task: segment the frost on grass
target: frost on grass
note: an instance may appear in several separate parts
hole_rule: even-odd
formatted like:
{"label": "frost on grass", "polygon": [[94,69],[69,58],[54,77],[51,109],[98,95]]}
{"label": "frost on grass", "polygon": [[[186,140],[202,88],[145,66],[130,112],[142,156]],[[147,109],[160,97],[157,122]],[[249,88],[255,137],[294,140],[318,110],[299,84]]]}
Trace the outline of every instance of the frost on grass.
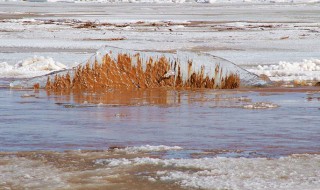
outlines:
{"label": "frost on grass", "polygon": [[11,84],[12,87],[19,87],[32,88],[35,86],[49,90],[56,91],[96,91],[114,88],[146,88],[167,87],[190,88],[211,88],[228,89],[237,88],[241,85],[246,86],[266,84],[258,76],[247,71],[224,59],[205,54],[199,54],[188,52],[168,53],[146,52],[107,47],[103,47],[85,63],[80,65],[76,68],[65,71],[52,73],[46,76],[38,77],[30,80],[16,81]]}

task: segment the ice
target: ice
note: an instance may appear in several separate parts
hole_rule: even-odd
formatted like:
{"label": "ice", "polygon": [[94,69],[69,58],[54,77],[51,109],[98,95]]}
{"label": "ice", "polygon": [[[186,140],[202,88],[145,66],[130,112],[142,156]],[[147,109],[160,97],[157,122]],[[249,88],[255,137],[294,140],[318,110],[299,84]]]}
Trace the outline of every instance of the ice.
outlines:
{"label": "ice", "polygon": [[[120,54],[125,54],[132,58],[132,64],[137,66],[137,58],[141,59],[143,70],[146,70],[147,63],[150,58],[153,60],[158,60],[164,56],[169,63],[170,67],[165,75],[175,75],[176,79],[178,71],[180,68],[180,74],[183,82],[186,82],[191,77],[192,73],[202,74],[203,78],[207,77],[215,79],[215,84],[220,85],[222,78],[232,74],[239,76],[242,86],[262,85],[267,84],[256,75],[249,72],[243,69],[231,62],[221,58],[207,54],[195,53],[183,51],[179,51],[176,53],[166,53],[143,51],[138,51],[105,46],[97,51],[88,61],[81,65],[86,65],[88,62],[92,68],[96,60],[98,64],[101,64],[104,56],[106,55],[110,56],[116,63]],[[68,72],[72,77],[76,71],[75,69],[71,69],[60,72],[55,72],[51,74],[27,80],[14,81],[11,85],[11,87],[32,88],[35,84],[39,83],[40,87],[44,88],[46,84],[49,75],[52,79],[57,73],[60,77],[64,75]],[[189,64],[191,60],[192,64]]]}
{"label": "ice", "polygon": [[6,62],[4,62],[0,63],[0,78],[28,78],[43,75],[54,71],[58,71],[63,70],[68,68],[63,64],[54,60],[51,57],[35,56],[20,61],[14,65],[11,65]]}
{"label": "ice", "polygon": [[156,173],[146,177],[154,181],[173,182],[185,188],[206,189],[235,189],[248,190],[252,189],[261,190],[280,190],[297,189],[314,190],[318,188],[320,184],[320,167],[319,163],[320,159],[320,155],[311,155],[306,154],[302,155],[293,155],[276,159],[258,158],[228,158],[222,157],[194,159],[164,159],[152,158],[116,159],[99,159],[95,164],[105,164],[111,167],[118,167],[150,165],[160,167]]}
{"label": "ice", "polygon": [[170,146],[160,145],[156,146],[148,145],[143,145],[145,146],[131,147],[127,147],[123,149],[116,149],[116,152],[123,152],[131,154],[133,153],[144,152],[158,152],[172,150],[182,150],[182,147],[178,146]]}
{"label": "ice", "polygon": [[276,108],[280,106],[278,105],[273,103],[265,102],[259,102],[252,104],[244,105],[243,108],[248,109],[267,109]]}
{"label": "ice", "polygon": [[22,185],[25,189],[42,189],[44,186],[47,189],[59,189],[68,187],[64,178],[61,174],[59,170],[49,165],[46,165],[38,161],[35,161],[23,158],[13,157],[5,157],[1,158],[0,165],[0,189],[10,186],[8,189],[20,189]]}
{"label": "ice", "polygon": [[277,81],[281,80],[285,81],[302,80],[320,80],[320,59],[306,59],[300,62],[291,62],[281,61],[277,64],[267,65],[259,65],[255,68],[250,69],[248,70],[259,75],[263,74],[268,76],[272,80]]}

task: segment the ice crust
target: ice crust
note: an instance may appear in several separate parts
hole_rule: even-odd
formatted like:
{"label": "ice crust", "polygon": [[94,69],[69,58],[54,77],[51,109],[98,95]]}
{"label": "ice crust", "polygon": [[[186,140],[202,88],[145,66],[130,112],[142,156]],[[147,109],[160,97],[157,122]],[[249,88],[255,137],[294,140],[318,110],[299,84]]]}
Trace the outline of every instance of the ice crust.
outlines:
{"label": "ice crust", "polygon": [[11,65],[6,62],[1,62],[0,65],[0,78],[27,78],[44,75],[54,71],[57,71],[67,69],[67,68],[68,67],[61,63],[54,60],[53,58],[49,57],[38,56],[34,56],[20,61],[14,65]]}
{"label": "ice crust", "polygon": [[291,62],[281,61],[277,64],[269,65],[260,65],[255,68],[250,69],[248,70],[259,75],[263,74],[268,76],[272,80],[277,81],[284,80],[282,81],[304,80],[320,80],[320,59],[306,59],[300,62]]}
{"label": "ice crust", "polygon": [[[88,62],[82,63],[82,65],[88,64],[93,65],[97,61],[100,65],[103,57],[107,54],[114,60],[116,61],[119,54],[127,54],[134,59],[138,55],[142,61],[142,65],[143,69],[146,69],[146,61],[151,58],[154,60],[164,57],[171,63],[171,68],[166,72],[172,75],[176,76],[178,66],[180,66],[182,79],[184,82],[188,79],[193,72],[198,73],[203,69],[204,73],[204,77],[208,76],[211,78],[220,79],[230,74],[235,74],[240,75],[241,85],[246,86],[259,85],[263,85],[267,83],[262,80],[256,75],[245,70],[231,62],[224,59],[207,54],[200,54],[191,52],[179,51],[175,54],[171,53],[151,52],[130,50],[106,46],[99,49],[94,55],[89,58]],[[54,72],[47,75],[30,79],[24,80],[15,81],[9,85],[12,87],[19,88],[33,88],[33,84],[39,83],[41,87],[45,87],[48,75],[54,76],[55,74],[62,75],[66,74],[68,71],[71,76],[74,76],[75,68],[67,70],[60,72]],[[220,76],[215,76],[215,70],[218,65],[221,71],[219,73]],[[192,66],[193,67],[189,68],[189,61],[192,61]],[[216,80],[216,84],[219,84],[219,80]]]}
{"label": "ice crust", "polygon": [[236,189],[247,190],[253,189],[260,190],[291,190],[295,189],[316,190],[320,185],[320,155],[309,155],[293,155],[276,159],[258,158],[227,158],[223,157],[211,158],[189,159],[174,159],[142,158],[127,159],[123,158],[119,159],[101,159],[96,161],[96,164],[104,164],[110,167],[128,167],[146,165],[150,165],[160,167],[159,171],[147,177],[152,182],[156,181],[173,182],[187,188],[204,189],[229,189],[238,190]]}

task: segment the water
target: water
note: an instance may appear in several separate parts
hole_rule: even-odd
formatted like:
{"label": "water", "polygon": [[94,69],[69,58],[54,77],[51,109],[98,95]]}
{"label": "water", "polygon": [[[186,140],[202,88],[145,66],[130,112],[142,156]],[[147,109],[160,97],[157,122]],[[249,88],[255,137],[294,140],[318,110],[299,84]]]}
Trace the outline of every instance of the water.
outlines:
{"label": "water", "polygon": [[[173,90],[159,89],[124,91],[112,91],[104,93],[92,94],[88,93],[59,95],[49,94],[45,91],[21,91],[2,88],[0,92],[0,124],[0,151],[22,151],[45,150],[57,151],[83,149],[105,149],[112,145],[123,146],[158,145],[162,144],[170,146],[178,145],[190,149],[200,149],[257,151],[262,154],[268,154],[272,156],[286,155],[296,153],[314,153],[319,152],[320,118],[319,92],[276,92],[232,91],[210,90]],[[264,109],[244,109],[244,105],[251,105],[257,102],[263,102],[272,103],[280,107]]]}
{"label": "water", "polygon": [[256,189],[272,190],[301,189],[314,190],[320,188],[320,158],[319,153],[320,93],[318,88],[228,90],[175,90],[171,89],[125,90],[115,90],[102,93],[58,94],[49,93],[44,90],[37,91],[15,90],[0,87],[0,189],[143,189],[241,189],[245,190]]}

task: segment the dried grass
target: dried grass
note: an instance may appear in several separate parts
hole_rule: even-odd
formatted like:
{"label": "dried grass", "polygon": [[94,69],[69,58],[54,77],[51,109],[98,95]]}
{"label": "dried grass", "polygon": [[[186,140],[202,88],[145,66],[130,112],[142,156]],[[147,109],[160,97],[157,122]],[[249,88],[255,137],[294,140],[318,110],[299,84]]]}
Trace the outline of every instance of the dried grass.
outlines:
{"label": "dried grass", "polygon": [[[88,64],[82,66],[78,66],[75,71],[75,74],[71,77],[69,73],[64,75],[56,75],[52,78],[48,77],[46,88],[47,90],[60,91],[103,91],[107,89],[122,88],[128,89],[129,88],[139,88],[143,89],[150,88],[166,87],[185,88],[208,88],[212,89],[214,88],[229,89],[238,88],[240,84],[240,77],[236,74],[232,73],[224,77],[220,77],[218,84],[216,79],[205,76],[203,66],[198,74],[192,71],[192,62],[189,62],[189,76],[187,80],[183,81],[180,67],[178,65],[174,76],[166,75],[168,71],[172,68],[166,57],[161,57],[155,61],[151,58],[144,63],[143,64],[139,54],[132,57],[126,54],[119,54],[116,63],[109,55],[105,55],[100,65],[97,61],[92,65]],[[215,70],[215,76],[221,76],[222,70],[217,66]],[[142,65],[146,65],[146,69],[143,69]]]}

